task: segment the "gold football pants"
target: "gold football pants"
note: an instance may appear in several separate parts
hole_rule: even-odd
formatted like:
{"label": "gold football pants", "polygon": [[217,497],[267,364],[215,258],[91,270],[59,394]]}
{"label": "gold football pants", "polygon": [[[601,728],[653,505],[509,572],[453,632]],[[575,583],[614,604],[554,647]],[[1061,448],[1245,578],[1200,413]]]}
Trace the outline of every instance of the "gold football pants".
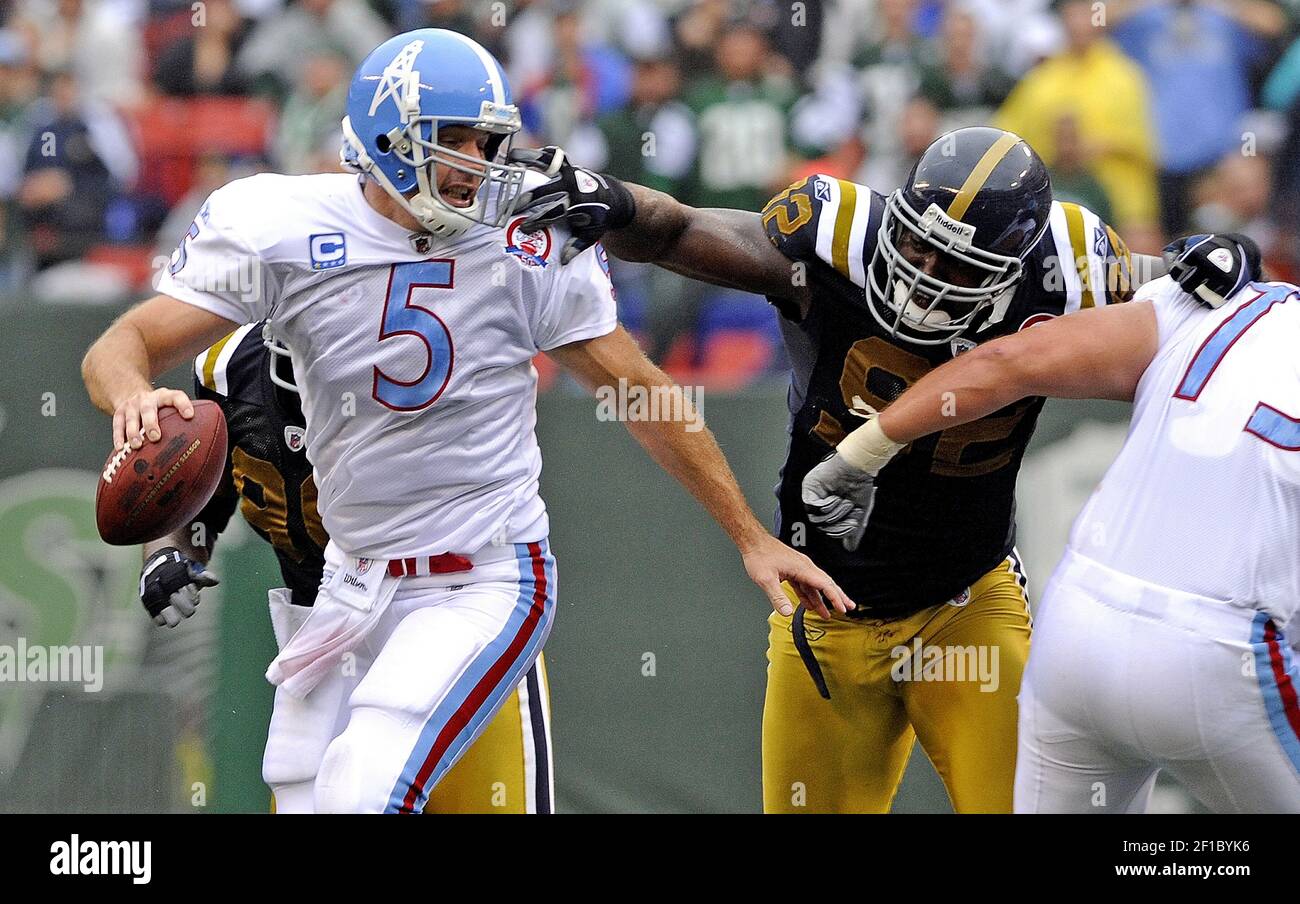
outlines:
{"label": "gold football pants", "polygon": [[514,690],[480,736],[431,792],[423,813],[428,814],[456,814],[479,813],[500,814],[553,813],[553,781],[551,764],[549,694],[543,655],[539,654],[537,661],[521,683],[528,686],[522,698],[519,689]]}
{"label": "gold football pants", "polygon": [[1016,753],[1017,695],[1029,647],[1031,621],[1022,571],[1013,555],[954,600],[893,621],[836,616],[829,622],[810,612],[802,613],[807,646],[823,675],[831,699],[823,699],[795,644],[791,619],[774,612],[769,619],[769,665],[762,734],[764,809],[768,812],[888,812],[917,737],[942,779],[956,812],[1011,812]]}

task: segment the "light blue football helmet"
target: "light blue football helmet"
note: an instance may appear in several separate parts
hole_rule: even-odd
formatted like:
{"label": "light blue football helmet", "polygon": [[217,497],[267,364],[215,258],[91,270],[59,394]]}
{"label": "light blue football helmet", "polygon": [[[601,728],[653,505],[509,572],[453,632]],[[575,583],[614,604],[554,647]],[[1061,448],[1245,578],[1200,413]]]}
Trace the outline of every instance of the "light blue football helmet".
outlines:
{"label": "light blue football helmet", "polygon": [[[342,127],[344,137],[341,155],[343,166],[372,178],[431,234],[452,239],[477,224],[501,227],[515,210],[527,168],[502,163],[521,124],[518,108],[513,104],[507,79],[498,61],[478,43],[452,30],[420,29],[397,35],[377,47],[360,65],[351,82]],[[440,195],[434,168],[437,163],[483,179],[475,199],[469,207],[456,207]],[[489,132],[485,162],[438,144],[438,129],[451,125],[466,125]]]}

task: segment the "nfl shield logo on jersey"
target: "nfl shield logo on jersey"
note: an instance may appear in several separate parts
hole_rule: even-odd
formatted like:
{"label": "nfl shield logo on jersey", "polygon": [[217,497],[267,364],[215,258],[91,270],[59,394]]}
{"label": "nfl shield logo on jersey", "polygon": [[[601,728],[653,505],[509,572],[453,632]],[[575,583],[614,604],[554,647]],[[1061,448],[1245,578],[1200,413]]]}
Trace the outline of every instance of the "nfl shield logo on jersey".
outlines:
{"label": "nfl shield logo on jersey", "polygon": [[365,575],[370,569],[374,560],[369,558],[359,558],[357,560],[357,564],[355,570],[355,575],[360,576]]}
{"label": "nfl shield logo on jersey", "polygon": [[284,437],[287,448],[293,452],[300,452],[304,447],[305,432],[303,428],[293,425],[287,425],[284,430]]}

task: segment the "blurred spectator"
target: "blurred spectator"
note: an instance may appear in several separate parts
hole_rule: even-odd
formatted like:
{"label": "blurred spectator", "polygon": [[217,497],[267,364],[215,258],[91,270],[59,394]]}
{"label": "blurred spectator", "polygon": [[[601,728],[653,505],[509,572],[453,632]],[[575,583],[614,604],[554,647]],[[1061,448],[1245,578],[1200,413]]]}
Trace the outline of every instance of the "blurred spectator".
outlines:
{"label": "blurred spectator", "polygon": [[704,207],[727,207],[758,211],[782,184],[788,166],[787,117],[795,99],[793,86],[785,76],[768,71],[771,60],[765,34],[752,24],[744,21],[733,24],[723,35],[716,48],[714,71],[689,86],[685,100],[696,116],[698,143],[691,203]]}
{"label": "blurred spectator", "polygon": [[902,185],[912,168],[924,152],[942,133],[938,111],[930,100],[916,95],[906,103],[898,120],[898,142],[885,151],[868,148],[867,160],[857,179],[885,194]]}
{"label": "blurred spectator", "polygon": [[1203,181],[1195,197],[1188,200],[1196,203],[1188,226],[1196,232],[1233,231],[1247,233],[1266,249],[1272,244],[1274,230],[1269,218],[1274,205],[1272,168],[1267,158],[1260,156],[1247,156],[1231,151],[1220,160]]}
{"label": "blurred spectator", "polygon": [[517,0],[513,13],[508,18],[501,41],[505,56],[501,61],[513,90],[518,98],[525,86],[543,82],[552,68],[554,59],[554,43],[552,35],[552,14],[547,10],[548,0]]}
{"label": "blurred spectator", "polygon": [[[599,117],[595,122],[594,135],[570,144],[570,151],[576,159],[621,178],[675,195],[680,195],[695,160],[697,141],[692,113],[678,98],[681,86],[681,72],[673,58],[643,59],[635,63],[631,97],[627,106]],[[577,149],[579,144],[586,145],[582,153]]]}
{"label": "blurred spectator", "polygon": [[1067,50],[1032,69],[1019,83],[995,117],[995,125],[1020,135],[1038,151],[1050,168],[1057,161],[1056,130],[1061,115],[1071,115],[1077,123],[1082,157],[1094,177],[1105,189],[1119,230],[1137,251],[1159,250],[1153,132],[1148,104],[1148,91],[1142,71],[1105,37],[1102,28],[1093,24],[1094,4],[1083,0],[1063,0],[1057,3],[1067,38]]}
{"label": "blurred spectator", "polygon": [[194,183],[191,188],[173,207],[159,227],[154,245],[153,261],[167,261],[187,233],[198,212],[211,193],[231,181],[248,174],[233,170],[228,159],[218,154],[205,154],[197,160]]}
{"label": "blurred spectator", "polygon": [[[695,161],[696,137],[692,112],[678,100],[682,76],[674,58],[641,59],[635,64],[630,103],[624,108],[598,118],[594,128],[575,134],[568,149],[576,159],[627,180],[681,197]],[[662,268],[613,260],[612,265],[624,317],[632,316],[638,323],[647,352],[656,360],[662,360],[679,336],[693,331],[698,323],[706,287]],[[628,308],[640,307],[640,316]]]}
{"label": "blurred spectator", "polygon": [[201,26],[192,27],[184,38],[171,44],[159,56],[155,66],[154,81],[162,93],[173,96],[186,97],[209,94],[222,95],[238,95],[247,93],[250,83],[235,65],[236,58],[252,27],[250,23],[243,20],[231,0],[205,0],[204,17]]}
{"label": "blurred spectator", "polygon": [[284,105],[272,143],[272,163],[275,171],[287,174],[297,174],[337,170],[341,131],[340,123],[344,115],[351,68],[346,60],[335,53],[322,52],[310,56],[304,63],[301,79]]}
{"label": "blurred spectator", "polygon": [[949,0],[949,9],[963,9],[976,20],[985,39],[985,49],[990,60],[997,60],[999,67],[1013,78],[1019,77],[1043,60],[1058,53],[1064,47],[1064,36],[1060,21],[1049,10],[1050,0]]}
{"label": "blurred spectator", "polygon": [[45,75],[71,71],[81,93],[88,99],[105,101],[120,106],[131,106],[141,99],[142,54],[139,28],[103,0],[26,0],[18,15],[17,27],[27,32],[35,49],[38,68]]}
{"label": "blurred spectator", "polygon": [[38,269],[80,256],[104,237],[105,214],[113,197],[133,176],[135,163],[123,125],[111,110],[79,96],[77,84],[71,73],[63,72],[54,77],[47,109],[41,112],[26,154],[23,180],[17,195]]}
{"label": "blurred spectator", "polygon": [[283,98],[300,82],[304,60],[321,53],[341,53],[352,68],[393,33],[391,28],[361,0],[296,0],[289,7],[256,26],[238,54],[237,65],[242,75],[256,81],[259,88]]}
{"label": "blurred spectator", "polygon": [[635,59],[661,58],[673,52],[673,39],[669,20],[663,5],[655,0],[587,0],[584,4],[584,27],[591,40],[619,48],[625,54]]}
{"label": "blurred spectator", "polygon": [[621,54],[609,47],[585,40],[579,6],[571,2],[559,6],[554,19],[555,63],[549,74],[539,82],[524,87],[521,100],[521,111],[525,127],[538,143],[566,145],[573,132],[580,124],[626,103],[631,80],[630,67]]}
{"label": "blurred spectator", "polygon": [[36,98],[38,84],[25,41],[14,31],[0,29],[0,201],[7,202],[15,195],[22,177],[24,156],[29,143],[31,130],[31,107]]}
{"label": "blurred spectator", "polygon": [[821,42],[825,13],[821,2],[796,4],[785,0],[755,0],[755,21],[764,27],[774,52],[784,61],[789,63],[798,77],[803,78],[807,72],[816,62],[818,49]]}
{"label": "blurred spectator", "polygon": [[1107,223],[1112,222],[1113,212],[1104,189],[1087,168],[1085,144],[1076,119],[1073,115],[1067,114],[1059,117],[1054,134],[1055,158],[1050,170],[1052,192],[1054,200],[1079,204],[1089,209]]}
{"label": "blurred spectator", "polygon": [[717,46],[732,16],[730,0],[699,0],[695,3],[688,4],[676,20],[675,31],[683,70],[688,73],[707,72],[712,68]]}
{"label": "blurred spectator", "polygon": [[846,139],[823,155],[804,161],[797,161],[791,169],[786,181],[793,183],[816,174],[821,174],[836,178],[857,181],[864,178],[859,172],[867,159],[866,147],[860,138],[855,135]]}
{"label": "blurred spectator", "polygon": [[21,280],[24,268],[22,261],[25,250],[20,212],[16,202],[16,195],[22,181],[24,157],[30,140],[31,128],[31,107],[37,95],[37,80],[26,43],[19,34],[10,30],[0,30],[0,295],[9,294]]}
{"label": "blurred spectator", "polygon": [[942,112],[960,111],[964,125],[974,125],[987,121],[988,112],[1006,99],[1016,81],[991,62],[982,41],[977,20],[971,13],[956,5],[949,5],[944,12],[941,34],[937,42],[937,58],[922,66],[919,92],[926,97]]}
{"label": "blurred spectator", "polygon": [[857,82],[861,108],[865,115],[865,139],[871,160],[892,171],[905,155],[900,132],[904,110],[920,88],[920,74],[926,62],[927,45],[917,29],[918,0],[878,0],[876,16],[866,42],[854,50],[852,61],[858,71]]}
{"label": "blurred spectator", "polygon": [[396,15],[393,21],[397,32],[407,31],[419,28],[440,28],[452,30],[476,38],[478,26],[465,0],[396,0]]}
{"label": "blurred spectator", "polygon": [[[1286,22],[1282,12],[1272,4],[1245,0],[1232,4],[1208,0],[1152,0],[1139,4],[1131,2],[1112,4],[1109,11],[1114,39],[1145,70],[1152,92],[1154,122],[1159,140],[1161,221],[1167,235],[1183,232],[1191,211],[1191,186],[1227,153],[1240,147],[1243,116],[1253,107],[1249,78],[1253,66],[1265,56],[1269,48],[1263,39],[1279,36]],[[1268,8],[1261,18],[1259,7]]]}

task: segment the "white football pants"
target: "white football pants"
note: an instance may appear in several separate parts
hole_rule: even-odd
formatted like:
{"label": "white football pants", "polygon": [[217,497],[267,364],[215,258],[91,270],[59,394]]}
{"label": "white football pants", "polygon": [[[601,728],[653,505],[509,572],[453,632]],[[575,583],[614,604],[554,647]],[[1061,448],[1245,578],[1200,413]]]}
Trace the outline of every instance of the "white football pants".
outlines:
{"label": "white football pants", "polygon": [[401,578],[387,611],[356,650],[301,700],[277,689],[263,766],[263,779],[276,791],[277,811],[421,813],[431,790],[480,734],[537,660],[556,613],[556,566],[546,541],[491,548],[475,556],[472,572]]}
{"label": "white football pants", "polygon": [[1268,614],[1145,583],[1068,550],[1048,585],[1035,618],[1035,631],[1019,697],[1019,745],[1014,794],[1015,812],[1113,813],[1143,811],[1157,770],[1166,769],[1209,809],[1218,812],[1300,812],[1300,676],[1294,651]]}

